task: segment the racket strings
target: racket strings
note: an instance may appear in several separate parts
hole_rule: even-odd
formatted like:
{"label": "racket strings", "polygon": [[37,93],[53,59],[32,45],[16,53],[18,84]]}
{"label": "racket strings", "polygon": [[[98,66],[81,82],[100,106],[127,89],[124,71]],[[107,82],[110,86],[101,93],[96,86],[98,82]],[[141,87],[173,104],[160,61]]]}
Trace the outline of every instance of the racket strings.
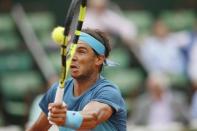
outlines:
{"label": "racket strings", "polygon": [[71,36],[72,40],[71,45],[67,48],[69,48],[67,53],[66,66],[66,76],[68,73],[70,68],[71,62],[76,50],[78,41],[79,39],[82,27],[85,17],[86,11],[86,5],[85,5],[87,0],[82,0],[77,4],[79,5],[76,5],[73,18],[71,26],[71,33],[69,33]]}
{"label": "racket strings", "polygon": [[[86,10],[86,6],[87,0],[72,0],[71,6],[68,11],[65,22],[64,36],[63,44],[61,47],[61,56],[62,62],[60,78],[59,83],[59,87],[62,89],[64,89],[65,83],[65,81],[67,78],[71,63],[76,50],[82,27],[85,18]],[[67,45],[69,41],[69,46]],[[72,36],[71,37],[71,38],[68,37]],[[62,99],[61,97],[60,99]]]}

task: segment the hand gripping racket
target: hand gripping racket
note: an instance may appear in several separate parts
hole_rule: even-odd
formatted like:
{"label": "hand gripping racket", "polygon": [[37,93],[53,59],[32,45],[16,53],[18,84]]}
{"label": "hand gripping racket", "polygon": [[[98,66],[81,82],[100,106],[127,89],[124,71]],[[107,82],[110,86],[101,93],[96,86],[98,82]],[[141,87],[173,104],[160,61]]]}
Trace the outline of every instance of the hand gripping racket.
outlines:
{"label": "hand gripping racket", "polygon": [[[77,45],[78,41],[81,31],[83,23],[85,17],[86,11],[87,0],[72,0],[72,1],[68,10],[68,12],[66,16],[65,23],[63,31],[62,30],[63,36],[61,46],[61,65],[62,63],[61,69],[61,73],[59,81],[59,84],[56,92],[55,101],[53,102],[58,103],[62,103],[63,101],[63,97],[65,85],[65,81],[67,77],[67,75],[69,71],[72,59],[76,50]],[[67,50],[68,38],[70,34],[72,38],[72,42],[70,46],[69,50]],[[77,18],[78,16],[78,20]],[[56,36],[58,36],[57,34]],[[61,37],[61,34],[60,35]],[[72,36],[73,35],[75,36]]]}

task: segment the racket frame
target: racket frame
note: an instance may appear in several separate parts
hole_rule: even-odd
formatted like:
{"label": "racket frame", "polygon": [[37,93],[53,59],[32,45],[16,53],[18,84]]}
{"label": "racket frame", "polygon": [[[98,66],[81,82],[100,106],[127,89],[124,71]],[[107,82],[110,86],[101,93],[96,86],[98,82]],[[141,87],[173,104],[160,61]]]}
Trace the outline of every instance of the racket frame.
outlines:
{"label": "racket frame", "polygon": [[[65,87],[65,81],[67,78],[71,63],[77,47],[77,45],[81,31],[84,19],[85,19],[87,0],[72,0],[71,4],[66,17],[64,29],[64,41],[62,45],[61,46],[60,52],[61,56],[61,72],[59,82],[56,93],[54,102],[57,103],[63,103],[63,98]],[[79,4],[80,4],[79,14],[78,19],[76,30],[74,32],[74,36],[72,42],[68,51],[67,52],[67,47],[70,29],[70,25],[71,26],[75,11]]]}

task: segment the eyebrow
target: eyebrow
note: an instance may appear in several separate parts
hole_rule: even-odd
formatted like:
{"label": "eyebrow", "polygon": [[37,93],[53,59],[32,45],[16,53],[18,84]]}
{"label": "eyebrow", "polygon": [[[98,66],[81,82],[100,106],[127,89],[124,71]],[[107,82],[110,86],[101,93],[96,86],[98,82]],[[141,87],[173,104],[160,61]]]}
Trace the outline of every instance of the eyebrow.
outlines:
{"label": "eyebrow", "polygon": [[85,47],[78,47],[77,50],[82,50],[80,49],[89,50]]}

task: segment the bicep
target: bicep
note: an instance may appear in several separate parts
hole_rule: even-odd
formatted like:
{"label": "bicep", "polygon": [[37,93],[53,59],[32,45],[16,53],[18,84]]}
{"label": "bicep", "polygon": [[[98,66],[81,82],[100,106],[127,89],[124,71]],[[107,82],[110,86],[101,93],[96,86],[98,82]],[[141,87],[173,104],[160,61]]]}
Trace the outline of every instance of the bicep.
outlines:
{"label": "bicep", "polygon": [[82,130],[84,128],[88,129],[86,128],[93,128],[97,126],[98,124],[107,120],[110,118],[113,112],[113,111],[112,107],[106,104],[95,101],[91,101],[93,102],[88,103],[80,113],[81,113],[83,117],[83,121],[81,126]]}
{"label": "bicep", "polygon": [[49,122],[45,113],[43,112],[41,112],[39,117],[37,121],[33,124],[31,128],[27,129],[27,131],[36,131],[40,130],[44,131],[48,131],[48,130],[51,126]]}

